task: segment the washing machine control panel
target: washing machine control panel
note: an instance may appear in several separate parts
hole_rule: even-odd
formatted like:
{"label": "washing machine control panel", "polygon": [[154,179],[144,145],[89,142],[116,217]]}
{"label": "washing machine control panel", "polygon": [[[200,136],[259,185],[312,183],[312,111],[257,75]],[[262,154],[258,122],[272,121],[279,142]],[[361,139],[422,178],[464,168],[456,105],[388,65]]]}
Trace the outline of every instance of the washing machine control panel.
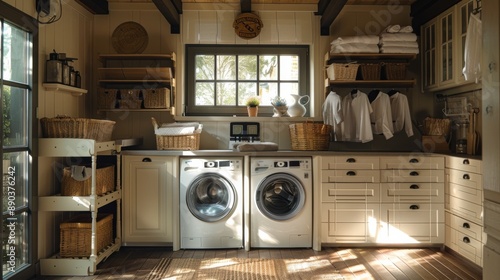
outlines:
{"label": "washing machine control panel", "polygon": [[241,170],[242,166],[241,160],[231,159],[212,160],[208,159],[189,159],[183,161],[182,164],[183,168],[187,171],[192,170],[198,170],[197,172],[204,170],[212,170],[216,169],[221,170],[221,169],[226,170]]}
{"label": "washing machine control panel", "polygon": [[254,165],[255,171],[263,171],[271,168],[274,169],[295,169],[310,170],[311,168],[311,161],[307,159],[295,160],[294,158],[293,160],[283,159],[276,160],[270,159],[265,159],[261,160],[255,160]]}

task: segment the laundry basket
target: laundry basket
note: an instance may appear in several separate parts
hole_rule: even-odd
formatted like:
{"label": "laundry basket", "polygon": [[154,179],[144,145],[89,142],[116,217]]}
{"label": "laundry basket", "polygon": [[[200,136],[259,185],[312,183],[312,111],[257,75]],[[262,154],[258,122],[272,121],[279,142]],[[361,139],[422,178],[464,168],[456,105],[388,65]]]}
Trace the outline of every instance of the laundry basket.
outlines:
{"label": "laundry basket", "polygon": [[328,150],[330,141],[330,133],[332,129],[332,126],[327,124],[310,122],[303,123],[297,123],[289,125],[289,129],[291,142],[291,146],[292,150]]}

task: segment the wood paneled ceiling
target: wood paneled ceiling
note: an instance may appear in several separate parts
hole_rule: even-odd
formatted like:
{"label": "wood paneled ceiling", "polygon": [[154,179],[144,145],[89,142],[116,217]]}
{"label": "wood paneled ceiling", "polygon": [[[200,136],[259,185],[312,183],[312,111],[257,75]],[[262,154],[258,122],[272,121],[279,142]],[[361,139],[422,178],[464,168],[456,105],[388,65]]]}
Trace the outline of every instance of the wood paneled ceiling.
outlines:
{"label": "wood paneled ceiling", "polygon": [[[182,14],[182,3],[240,3],[242,12],[251,12],[251,4],[282,4],[286,5],[295,4],[315,4],[318,8],[316,14],[321,17],[321,35],[329,35],[330,26],[345,5],[411,5],[418,0],[400,0],[395,3],[394,0],[133,0],[132,3],[143,2],[153,2],[165,18],[170,23],[171,29],[171,33],[176,34],[180,34],[180,14]],[[108,6],[108,2],[128,2],[123,0],[75,0],[94,14],[109,14]],[[430,0],[423,0],[428,2]]]}

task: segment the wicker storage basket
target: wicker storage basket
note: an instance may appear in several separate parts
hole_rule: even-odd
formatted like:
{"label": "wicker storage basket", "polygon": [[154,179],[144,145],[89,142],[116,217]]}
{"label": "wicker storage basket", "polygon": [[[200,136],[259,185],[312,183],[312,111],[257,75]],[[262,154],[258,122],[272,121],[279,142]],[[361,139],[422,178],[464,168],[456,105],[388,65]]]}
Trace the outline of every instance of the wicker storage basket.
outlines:
{"label": "wicker storage basket", "polygon": [[405,63],[385,63],[384,66],[384,70],[385,78],[388,80],[404,80],[406,77],[407,64]]}
{"label": "wicker storage basket", "polygon": [[363,81],[364,80],[380,80],[381,74],[381,65],[378,63],[362,63],[364,64],[360,64],[360,68]]}
{"label": "wicker storage basket", "polygon": [[[60,224],[60,257],[88,257],[91,253],[91,243],[92,223],[91,216],[83,214],[74,217],[67,221]],[[100,213],[97,215],[96,230],[96,252],[99,252],[105,248],[113,242],[113,214],[108,214]]]}
{"label": "wicker storage basket", "polygon": [[359,64],[353,63],[341,64],[337,63],[333,63],[328,67],[327,71],[328,77],[332,80],[355,80],[359,66]]}
{"label": "wicker storage basket", "polygon": [[327,150],[329,149],[331,126],[326,124],[309,122],[303,123],[289,124],[289,129],[291,141],[291,146],[292,150]]}
{"label": "wicker storage basket", "polygon": [[117,90],[113,89],[99,88],[98,91],[98,108],[101,109],[113,109],[117,107]]}
{"label": "wicker storage basket", "polygon": [[118,91],[118,107],[122,109],[140,109],[142,106],[143,91],[142,90],[134,89],[121,89],[119,90]]}
{"label": "wicker storage basket", "polygon": [[158,88],[156,89],[149,89],[145,90],[144,99],[144,108],[169,108],[170,106],[170,89],[166,88]]}
{"label": "wicker storage basket", "polygon": [[200,145],[201,129],[197,129],[193,133],[178,135],[168,135],[158,134],[158,130],[159,126],[154,117],[151,118],[156,136],[157,150],[198,150]]}
{"label": "wicker storage basket", "polygon": [[[76,180],[72,177],[71,167],[66,167],[63,169],[63,173],[61,189],[61,196],[87,196],[91,195],[92,179],[90,176],[88,179],[82,181]],[[104,194],[108,192],[114,191],[115,183],[115,165],[105,167],[96,169],[96,194],[100,195]]]}
{"label": "wicker storage basket", "polygon": [[112,133],[114,128],[115,122],[113,121],[83,118],[74,118],[63,116],[58,116],[54,118],[41,118],[42,136],[48,138],[78,138],[93,139],[97,141],[110,141],[112,137]]}

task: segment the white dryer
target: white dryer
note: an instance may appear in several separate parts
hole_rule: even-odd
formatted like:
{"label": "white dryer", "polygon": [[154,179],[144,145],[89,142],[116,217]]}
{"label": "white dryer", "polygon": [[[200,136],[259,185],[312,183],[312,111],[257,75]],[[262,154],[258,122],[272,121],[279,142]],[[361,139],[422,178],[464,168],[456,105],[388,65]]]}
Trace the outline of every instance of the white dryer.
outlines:
{"label": "white dryer", "polygon": [[255,157],[251,159],[250,184],[250,247],[273,248],[312,247],[312,161],[310,157],[290,158],[267,158]]}
{"label": "white dryer", "polygon": [[180,225],[181,249],[232,248],[243,248],[243,158],[195,158],[181,157],[180,162]]}

